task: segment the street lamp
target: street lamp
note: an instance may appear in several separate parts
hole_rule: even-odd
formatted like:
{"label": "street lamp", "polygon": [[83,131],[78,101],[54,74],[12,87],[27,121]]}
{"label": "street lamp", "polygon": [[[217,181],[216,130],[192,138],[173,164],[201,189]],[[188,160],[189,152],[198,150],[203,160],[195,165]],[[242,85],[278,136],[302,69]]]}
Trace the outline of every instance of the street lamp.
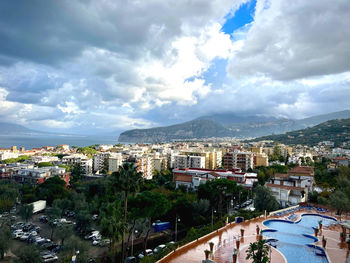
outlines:
{"label": "street lamp", "polygon": [[211,227],[213,230],[213,223],[214,211],[216,214],[216,211],[212,208],[211,222]]}
{"label": "street lamp", "polygon": [[134,237],[134,233],[137,234],[138,232],[136,229],[133,233],[132,231],[132,243],[131,252],[131,256],[133,256],[133,249]]}
{"label": "street lamp", "polygon": [[179,219],[176,213],[176,218],[175,222],[176,220],[175,225],[175,242],[177,242],[177,231],[178,233],[177,228],[178,222],[180,222],[180,217]]}

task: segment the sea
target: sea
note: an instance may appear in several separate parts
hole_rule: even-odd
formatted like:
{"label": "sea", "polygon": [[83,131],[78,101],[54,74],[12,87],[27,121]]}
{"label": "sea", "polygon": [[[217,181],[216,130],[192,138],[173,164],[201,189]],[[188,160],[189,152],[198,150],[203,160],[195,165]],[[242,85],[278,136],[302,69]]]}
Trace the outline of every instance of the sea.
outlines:
{"label": "sea", "polygon": [[96,144],[104,144],[113,145],[118,144],[118,136],[107,136],[93,135],[95,136],[87,135],[88,136],[80,135],[69,135],[49,134],[41,135],[0,135],[0,148],[8,148],[12,146],[23,147],[26,149],[30,149],[45,146],[55,146],[63,144],[67,144],[71,146],[75,145],[79,147],[88,146]]}

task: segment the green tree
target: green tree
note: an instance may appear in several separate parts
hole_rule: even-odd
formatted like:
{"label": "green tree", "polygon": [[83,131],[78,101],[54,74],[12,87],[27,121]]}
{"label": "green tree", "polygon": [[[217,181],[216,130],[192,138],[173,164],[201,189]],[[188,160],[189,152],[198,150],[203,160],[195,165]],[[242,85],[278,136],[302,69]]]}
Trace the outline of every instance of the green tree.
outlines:
{"label": "green tree", "polygon": [[276,210],[279,208],[279,205],[276,199],[272,194],[270,190],[266,187],[258,185],[255,189],[255,193],[254,206],[258,211],[262,211],[266,210],[268,212]]}
{"label": "green tree", "polygon": [[84,178],[85,173],[83,169],[83,168],[80,163],[75,163],[71,168],[71,181],[73,184]]}
{"label": "green tree", "polygon": [[206,199],[210,200],[212,207],[214,207],[216,203],[218,208],[219,217],[221,220],[223,213],[223,207],[225,207],[232,196],[239,193],[239,191],[245,191],[237,186],[236,182],[226,179],[215,179],[206,182],[205,184],[201,184],[198,189],[198,197],[201,199]]}
{"label": "green tree", "polygon": [[57,175],[48,179],[43,183],[38,186],[37,191],[37,196],[41,199],[46,200],[48,205],[51,205],[55,199],[62,199],[66,197],[68,193],[68,192],[66,188],[66,182],[60,179]]}
{"label": "green tree", "polygon": [[30,205],[22,205],[19,210],[19,212],[18,212],[21,218],[27,222],[28,220],[32,218],[33,214],[33,210],[34,208],[32,204],[28,204]]}
{"label": "green tree", "polygon": [[41,263],[40,255],[38,249],[33,245],[29,246],[23,246],[17,251],[15,251],[17,258],[15,261],[17,263]]}
{"label": "green tree", "polygon": [[1,180],[0,183],[0,213],[7,211],[9,211],[14,205],[16,201],[16,200],[19,196],[19,186],[14,182],[7,180]]}
{"label": "green tree", "polygon": [[52,207],[46,209],[46,216],[47,214],[49,221],[48,219],[48,224],[51,230],[50,238],[51,240],[53,239],[54,231],[57,225],[55,223],[54,225],[54,220],[60,218],[62,213],[62,209],[60,209],[57,205],[53,205]]}
{"label": "green tree", "polygon": [[[123,223],[125,226],[127,221],[128,203],[128,198],[129,194],[136,193],[138,190],[142,181],[142,174],[136,171],[134,164],[130,163],[124,163],[119,169],[119,171],[112,174],[113,182],[114,187],[124,193],[124,208]],[[122,262],[124,262],[126,257],[125,252],[125,245],[122,241]],[[122,240],[125,241],[125,227],[122,236]]]}
{"label": "green tree", "polygon": [[12,241],[11,231],[9,229],[6,225],[1,225],[0,230],[0,260],[3,259],[4,259],[4,254],[10,249]]}
{"label": "green tree", "polygon": [[152,227],[152,221],[157,218],[163,215],[171,208],[171,204],[168,200],[164,194],[146,191],[139,194],[131,201],[134,208],[137,208],[139,218],[148,218],[148,230],[145,236],[144,241],[144,252],[146,251],[148,238]]}
{"label": "green tree", "polygon": [[349,206],[350,202],[348,196],[343,192],[339,190],[336,190],[335,192],[331,194],[329,202],[331,206],[337,210],[337,214],[340,215],[341,215],[343,211],[345,211],[349,210],[350,204]]}
{"label": "green tree", "polygon": [[266,243],[266,241],[264,240],[259,240],[259,241],[252,243],[250,243],[247,253],[246,260],[251,259],[253,263],[269,263],[270,261],[268,254],[269,254],[270,248]]}
{"label": "green tree", "polygon": [[[67,239],[63,248],[63,251],[66,259],[70,260],[67,262],[71,262],[71,259],[73,255],[77,255],[76,259],[76,263],[86,263],[87,261],[87,254],[89,247],[87,243],[83,241],[79,238],[73,235],[71,237]],[[79,252],[79,253],[76,252],[80,251]]]}
{"label": "green tree", "polygon": [[114,203],[110,203],[106,204],[103,205],[100,211],[101,221],[100,219],[100,224],[101,234],[111,240],[111,244],[109,248],[111,249],[115,244],[121,237],[124,230],[125,226],[122,220],[122,211],[121,206],[119,201],[115,201]]}
{"label": "green tree", "polygon": [[68,238],[73,235],[73,229],[72,225],[70,225],[64,224],[64,225],[57,227],[56,232],[56,239],[57,237],[60,241],[62,246],[64,246],[64,241]]}
{"label": "green tree", "polygon": [[38,165],[39,168],[46,167],[50,167],[55,166],[50,162],[42,162],[38,163]]}

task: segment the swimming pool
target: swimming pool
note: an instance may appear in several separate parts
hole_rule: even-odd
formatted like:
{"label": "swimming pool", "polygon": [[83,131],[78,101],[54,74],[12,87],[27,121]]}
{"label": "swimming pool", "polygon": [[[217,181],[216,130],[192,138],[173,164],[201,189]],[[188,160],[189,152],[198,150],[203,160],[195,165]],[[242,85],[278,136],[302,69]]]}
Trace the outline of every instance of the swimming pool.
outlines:
{"label": "swimming pool", "polygon": [[314,232],[314,227],[318,227],[319,220],[321,220],[324,227],[336,221],[336,219],[326,216],[314,214],[303,214],[300,220],[295,223],[291,221],[276,219],[267,220],[262,223],[269,228],[262,231],[263,236],[267,238],[269,243],[276,247],[286,258],[289,263],[309,262],[312,263],[329,263],[323,249],[311,244],[319,240],[313,236]]}

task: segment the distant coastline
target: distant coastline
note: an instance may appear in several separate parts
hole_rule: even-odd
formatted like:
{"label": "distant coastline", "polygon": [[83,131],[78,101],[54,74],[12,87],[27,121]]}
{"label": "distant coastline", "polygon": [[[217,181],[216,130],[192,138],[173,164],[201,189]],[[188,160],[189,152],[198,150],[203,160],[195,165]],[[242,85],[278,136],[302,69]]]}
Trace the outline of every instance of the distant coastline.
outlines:
{"label": "distant coastline", "polygon": [[121,143],[117,141],[118,139],[118,135],[114,136],[86,135],[88,136],[80,135],[52,134],[45,135],[39,134],[41,135],[5,135],[1,134],[0,137],[0,148],[8,148],[12,146],[23,147],[26,149],[45,146],[54,146],[62,144],[67,144],[71,146],[75,145],[80,147],[85,146],[96,144],[114,144]]}

